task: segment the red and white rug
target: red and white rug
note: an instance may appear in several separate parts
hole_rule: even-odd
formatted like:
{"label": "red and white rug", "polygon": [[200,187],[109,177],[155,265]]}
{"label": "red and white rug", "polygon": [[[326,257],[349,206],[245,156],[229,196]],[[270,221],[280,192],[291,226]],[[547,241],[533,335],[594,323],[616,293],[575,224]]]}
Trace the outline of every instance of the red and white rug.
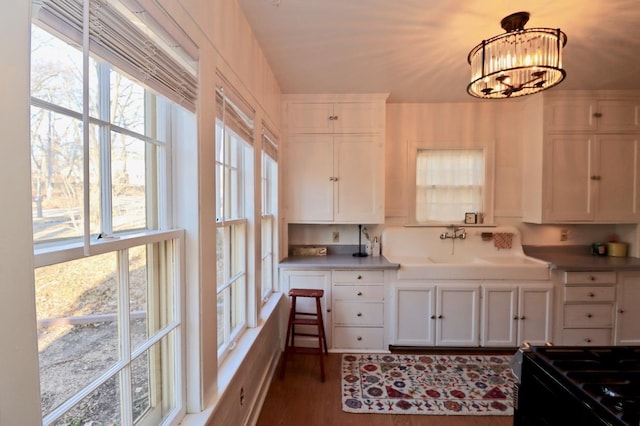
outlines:
{"label": "red and white rug", "polygon": [[509,365],[510,357],[506,356],[480,355],[413,355],[391,354],[344,354],[342,358],[342,401],[343,411],[357,413],[447,415],[500,415],[505,416],[513,414],[513,393],[515,382]]}

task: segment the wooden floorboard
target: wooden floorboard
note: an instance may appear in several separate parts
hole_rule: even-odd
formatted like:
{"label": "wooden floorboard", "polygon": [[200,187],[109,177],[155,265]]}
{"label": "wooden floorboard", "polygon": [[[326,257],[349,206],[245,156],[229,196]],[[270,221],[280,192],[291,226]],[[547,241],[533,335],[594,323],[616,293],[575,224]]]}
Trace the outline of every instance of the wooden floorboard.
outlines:
{"label": "wooden floorboard", "polygon": [[278,370],[275,375],[265,400],[257,425],[262,426],[322,426],[326,425],[337,426],[343,425],[356,426],[364,425],[369,426],[460,426],[464,425],[475,426],[505,426],[513,424],[513,416],[448,416],[414,415],[359,414],[343,412],[341,404],[341,354],[329,354],[325,359],[326,379],[324,383],[320,381],[320,368],[317,356],[303,355],[294,355],[289,357],[284,379],[280,379]]}

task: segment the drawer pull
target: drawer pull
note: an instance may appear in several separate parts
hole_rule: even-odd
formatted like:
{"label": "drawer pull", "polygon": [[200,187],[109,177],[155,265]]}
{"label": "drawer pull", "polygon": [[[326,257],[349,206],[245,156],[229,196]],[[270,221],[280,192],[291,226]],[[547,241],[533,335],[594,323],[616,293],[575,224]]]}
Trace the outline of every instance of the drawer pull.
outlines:
{"label": "drawer pull", "polygon": [[620,309],[619,312],[621,314],[625,312],[624,309]]}
{"label": "drawer pull", "polygon": [[358,293],[357,291],[357,296],[362,296],[362,292],[360,290]]}
{"label": "drawer pull", "polygon": [[357,277],[358,280],[361,280],[362,278],[361,274],[360,276],[359,274]]}
{"label": "drawer pull", "polygon": [[590,280],[593,281],[597,280],[596,279],[596,277],[592,275],[591,277],[590,275]]}
{"label": "drawer pull", "polygon": [[357,314],[358,317],[361,317],[362,315],[361,311],[360,313],[359,311]]}
{"label": "drawer pull", "polygon": [[593,298],[594,296],[595,298],[595,295],[592,291],[590,294],[589,292],[589,297]]}
{"label": "drawer pull", "polygon": [[362,339],[361,335],[360,337],[359,335],[357,338],[358,341],[361,341]]}
{"label": "drawer pull", "polygon": [[587,343],[591,343],[592,341],[592,339],[587,337],[586,339],[585,337],[584,341]]}
{"label": "drawer pull", "polygon": [[586,316],[588,317],[586,318],[591,318],[594,316],[590,313],[589,312]]}

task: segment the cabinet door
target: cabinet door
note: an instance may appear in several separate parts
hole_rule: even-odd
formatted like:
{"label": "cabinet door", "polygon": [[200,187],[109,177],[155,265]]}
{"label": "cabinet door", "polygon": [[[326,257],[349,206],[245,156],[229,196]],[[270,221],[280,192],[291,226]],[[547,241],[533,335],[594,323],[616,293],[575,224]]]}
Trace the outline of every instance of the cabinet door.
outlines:
{"label": "cabinet door", "polygon": [[601,100],[597,102],[596,111],[597,119],[597,127],[599,132],[612,132],[637,131],[640,129],[639,116],[638,117],[640,101],[633,99],[629,100]]}
{"label": "cabinet door", "polygon": [[[281,276],[281,289],[286,296],[291,288],[312,289],[320,289],[324,290],[324,294],[321,300],[322,311],[326,338],[328,346],[331,347],[331,326],[332,322],[331,311],[331,272],[319,270],[284,270]],[[315,298],[297,298],[297,312],[311,312],[316,313]],[[296,338],[296,345],[312,347],[317,347],[318,341],[316,337],[311,337],[301,336]],[[310,328],[302,325],[295,329],[301,332],[317,333],[317,329]],[[288,310],[285,322],[288,318],[289,311]]]}
{"label": "cabinet door", "polygon": [[640,345],[640,308],[640,273],[623,273],[619,274],[619,282],[617,288],[617,304],[616,309],[617,315],[615,329],[615,345]]}
{"label": "cabinet door", "polygon": [[479,340],[479,286],[472,284],[448,284],[437,287],[436,302],[436,346],[479,346]]}
{"label": "cabinet door", "polygon": [[335,193],[334,198],[335,214],[334,218],[335,222],[358,223],[384,223],[384,167],[383,163],[384,147],[379,137],[354,135],[352,136],[335,136],[334,141],[336,180],[334,184]]}
{"label": "cabinet door", "polygon": [[559,131],[596,131],[597,121],[594,115],[596,112],[596,101],[591,99],[564,99],[562,100],[545,100],[544,110],[545,122],[544,121],[545,130],[554,132]]}
{"label": "cabinet door", "polygon": [[433,286],[426,284],[419,284],[415,286],[393,286],[393,311],[391,337],[391,343],[397,345],[420,346],[433,346],[435,342],[434,332],[435,322],[434,308],[435,300],[434,296],[435,290]]}
{"label": "cabinet door", "polygon": [[599,135],[595,146],[593,174],[598,178],[593,182],[597,190],[597,195],[594,200],[594,209],[597,221],[610,222],[636,222],[640,216],[638,209],[638,185],[640,181],[638,175],[638,136],[614,135]]}
{"label": "cabinet door", "polygon": [[338,134],[343,133],[376,133],[380,131],[384,128],[385,119],[384,114],[384,104],[379,102],[351,103],[338,103],[334,104],[333,109],[334,120],[333,120],[334,129],[334,133]]}
{"label": "cabinet door", "polygon": [[594,212],[590,203],[594,196],[593,175],[591,160],[594,142],[593,137],[582,135],[548,135],[546,141],[544,173],[544,215],[545,221],[590,221],[594,219]]}
{"label": "cabinet door", "polygon": [[287,105],[287,117],[288,121],[287,126],[289,134],[322,133],[333,133],[334,116],[333,109],[333,103],[291,103]]}
{"label": "cabinet door", "polygon": [[288,218],[289,222],[328,222],[333,220],[334,173],[333,168],[333,137],[329,135],[309,135],[305,136],[296,136],[291,138],[287,147],[287,157],[286,168],[287,177],[284,183],[286,190],[286,201]]}
{"label": "cabinet door", "polygon": [[518,295],[517,286],[508,284],[482,285],[481,331],[481,345],[492,347],[514,347],[518,346],[517,335],[517,297]]}
{"label": "cabinet door", "polygon": [[534,345],[542,345],[552,340],[551,334],[552,330],[553,294],[553,283],[546,283],[544,284],[524,284],[519,286],[518,305],[518,346],[526,341]]}

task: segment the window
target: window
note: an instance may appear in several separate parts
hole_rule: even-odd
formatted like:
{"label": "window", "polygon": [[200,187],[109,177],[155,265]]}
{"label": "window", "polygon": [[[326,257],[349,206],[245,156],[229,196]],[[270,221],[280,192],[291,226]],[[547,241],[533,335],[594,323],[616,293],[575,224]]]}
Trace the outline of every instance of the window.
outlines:
{"label": "window", "polygon": [[218,89],[217,95],[218,116],[216,120],[216,214],[217,232],[216,238],[217,250],[217,329],[218,361],[222,361],[228,352],[234,348],[238,338],[247,326],[248,304],[254,294],[248,284],[248,254],[251,249],[249,236],[254,203],[253,178],[253,122],[249,115],[244,113],[239,104],[228,97],[223,89]]}
{"label": "window", "polygon": [[180,374],[182,367],[181,279],[183,231],[171,229],[170,205],[171,183],[170,162],[172,138],[180,138],[195,122],[195,116],[105,60],[110,54],[104,48],[92,50],[78,42],[76,34],[90,31],[71,16],[57,16],[55,25],[47,25],[55,11],[72,14],[90,5],[92,15],[97,7],[111,19],[130,25],[108,5],[95,1],[43,0],[33,14],[31,62],[31,148],[36,300],[43,425],[86,424],[158,425],[171,423],[184,412],[184,385]]}
{"label": "window", "polygon": [[418,149],[416,157],[416,179],[415,218],[418,223],[431,222],[458,222],[464,220],[465,212],[484,212],[485,170],[485,161],[483,149]]}
{"label": "window", "polygon": [[262,142],[263,149],[262,156],[262,224],[261,222],[262,236],[261,240],[262,248],[261,253],[262,263],[261,272],[262,276],[261,289],[262,300],[266,301],[270,295],[274,290],[275,282],[277,282],[277,260],[276,255],[277,251],[278,231],[278,176],[277,147],[276,138],[264,127]]}

